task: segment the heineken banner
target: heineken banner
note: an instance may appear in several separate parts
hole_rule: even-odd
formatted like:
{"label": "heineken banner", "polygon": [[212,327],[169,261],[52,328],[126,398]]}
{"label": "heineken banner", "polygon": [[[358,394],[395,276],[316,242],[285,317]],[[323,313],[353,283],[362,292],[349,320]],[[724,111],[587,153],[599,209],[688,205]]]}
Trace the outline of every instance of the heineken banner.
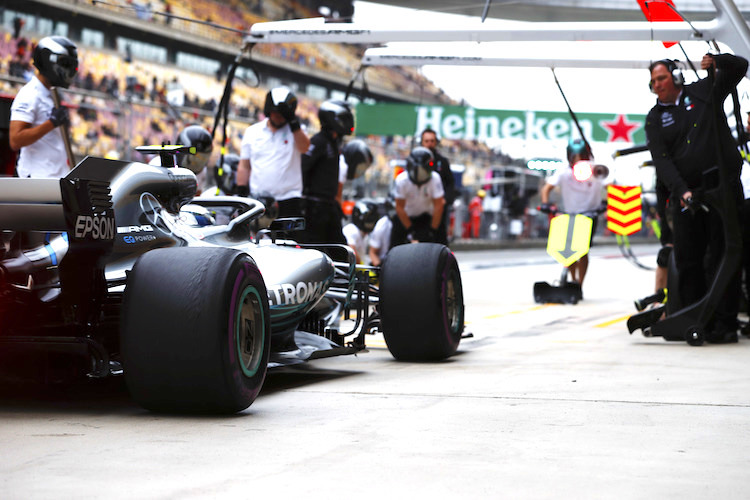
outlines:
{"label": "heineken banner", "polygon": [[[402,104],[358,104],[356,108],[356,135],[394,135],[409,136],[428,128],[436,130],[440,136],[449,139],[478,140],[482,141],[513,138],[528,140],[568,140],[572,133],[577,135],[575,124],[567,112],[491,110],[457,106],[446,106]],[[600,113],[579,113],[577,117],[587,139],[602,142],[622,141],[632,143],[645,143],[644,123],[645,115]]]}

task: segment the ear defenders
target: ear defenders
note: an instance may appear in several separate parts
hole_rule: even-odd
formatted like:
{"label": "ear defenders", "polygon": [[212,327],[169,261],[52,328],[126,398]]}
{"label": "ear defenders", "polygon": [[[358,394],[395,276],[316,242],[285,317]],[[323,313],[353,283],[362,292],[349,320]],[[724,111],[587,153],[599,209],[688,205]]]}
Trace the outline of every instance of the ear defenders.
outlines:
{"label": "ear defenders", "polygon": [[[650,67],[652,69],[656,66],[661,64],[665,66],[672,76],[673,83],[677,86],[684,85],[685,81],[684,77],[680,69],[674,60],[666,59],[654,62]],[[654,93],[653,87],[653,83],[649,80],[649,90]]]}

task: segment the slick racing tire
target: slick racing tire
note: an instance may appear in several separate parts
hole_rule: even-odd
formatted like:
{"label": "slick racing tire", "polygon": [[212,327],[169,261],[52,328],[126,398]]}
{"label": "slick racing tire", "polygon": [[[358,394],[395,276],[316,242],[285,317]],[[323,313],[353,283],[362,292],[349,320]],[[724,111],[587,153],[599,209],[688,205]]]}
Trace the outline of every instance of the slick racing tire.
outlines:
{"label": "slick racing tire", "polygon": [[379,299],[383,335],[389,350],[395,359],[407,361],[433,361],[445,359],[456,352],[464,329],[464,307],[461,278],[456,259],[447,247],[434,243],[416,243],[397,246],[390,250],[381,269]]}
{"label": "slick racing tire", "polygon": [[243,252],[225,248],[166,248],[153,250],[139,257],[128,277],[123,303],[121,330],[121,351],[126,384],[134,400],[147,409],[160,412],[216,413],[234,413],[246,409],[256,398],[264,382],[270,351],[270,322],[266,286],[252,258]]}

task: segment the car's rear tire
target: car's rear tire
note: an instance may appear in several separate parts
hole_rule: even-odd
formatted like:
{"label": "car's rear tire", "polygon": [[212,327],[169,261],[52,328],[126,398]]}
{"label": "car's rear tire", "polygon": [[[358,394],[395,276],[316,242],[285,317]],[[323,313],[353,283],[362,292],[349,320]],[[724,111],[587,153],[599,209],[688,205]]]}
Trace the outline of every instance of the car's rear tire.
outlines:
{"label": "car's rear tire", "polygon": [[464,327],[464,306],[461,279],[456,258],[446,246],[433,243],[416,243],[397,246],[390,250],[381,268],[379,301],[383,334],[390,352],[397,360],[424,361],[442,360],[454,354],[458,347]]}
{"label": "car's rear tire", "polygon": [[225,248],[169,248],[150,251],[140,257],[129,275],[123,301],[121,332],[121,351],[126,382],[133,399],[148,410],[170,412],[232,413],[244,410],[255,400],[263,384],[270,352],[270,322],[266,286],[252,258],[243,252]]}

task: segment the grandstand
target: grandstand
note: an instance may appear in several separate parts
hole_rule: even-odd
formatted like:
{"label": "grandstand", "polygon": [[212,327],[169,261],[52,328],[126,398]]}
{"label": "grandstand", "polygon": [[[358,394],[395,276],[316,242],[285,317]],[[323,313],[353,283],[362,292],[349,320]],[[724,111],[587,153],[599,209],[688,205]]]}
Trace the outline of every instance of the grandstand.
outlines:
{"label": "grandstand", "polygon": [[[243,38],[240,33],[158,14],[168,11],[177,16],[218,24],[246,32],[254,22],[316,16],[315,1],[255,0],[193,0],[181,3],[175,0],[109,0],[94,4],[81,0],[6,0],[0,11],[0,94],[11,100],[30,70],[31,47],[43,36],[58,34],[70,37],[79,46],[80,68],[77,80],[63,98],[72,108],[72,142],[76,156],[94,155],[140,160],[133,146],[171,142],[186,124],[199,123],[211,129],[215,107],[223,91],[227,68],[237,54]],[[364,46],[329,44],[258,44],[250,54],[260,82],[255,87],[250,62],[244,59],[233,88],[228,132],[229,150],[237,152],[245,127],[258,119],[267,89],[284,83],[294,89],[299,98],[299,116],[312,133],[318,128],[317,109],[322,99],[343,98],[351,77],[357,72]],[[367,70],[368,101],[452,103],[448,97],[414,68],[373,67]],[[365,194],[382,190],[393,177],[388,160],[406,157],[411,146],[410,138],[390,137],[368,137],[377,160],[364,185]],[[482,179],[481,172],[499,159],[483,144],[445,141],[443,146],[455,162],[467,165],[466,182]],[[12,31],[15,17],[26,21],[17,38]]]}

